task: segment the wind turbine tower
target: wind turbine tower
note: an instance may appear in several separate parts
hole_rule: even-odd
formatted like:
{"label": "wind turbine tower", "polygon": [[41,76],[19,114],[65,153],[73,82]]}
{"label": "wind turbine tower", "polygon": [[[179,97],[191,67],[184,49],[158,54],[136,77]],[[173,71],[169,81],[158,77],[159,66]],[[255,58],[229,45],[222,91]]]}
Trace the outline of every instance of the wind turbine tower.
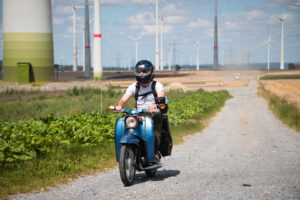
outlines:
{"label": "wind turbine tower", "polygon": [[197,50],[196,61],[196,69],[198,72],[199,68],[199,50],[200,44],[198,40],[196,43]]}
{"label": "wind turbine tower", "polygon": [[215,14],[214,29],[214,69],[217,69],[218,67],[218,30],[217,15],[217,0],[215,0]]}
{"label": "wind turbine tower", "polygon": [[163,49],[163,17],[160,18],[161,22],[161,43],[160,46],[161,44],[160,50],[161,48],[160,61],[160,70],[163,70],[164,64]]}
{"label": "wind turbine tower", "polygon": [[73,12],[73,71],[77,71],[77,59],[78,61],[77,54],[77,47],[76,32],[76,7],[74,4],[72,8]]}
{"label": "wind turbine tower", "polygon": [[94,53],[94,80],[102,80],[102,47],[101,40],[102,36],[101,31],[101,23],[100,4],[100,0],[94,0]]}
{"label": "wind turbine tower", "polygon": [[172,52],[171,49],[168,53],[168,68],[170,72],[171,69],[171,60]]}
{"label": "wind turbine tower", "polygon": [[132,37],[133,36],[128,36],[128,38],[135,41],[136,45],[136,60],[135,60],[137,64],[138,60],[138,43],[139,41],[145,33],[142,33],[141,35],[136,38]]}
{"label": "wind turbine tower", "polygon": [[287,15],[282,16],[282,17],[275,15],[281,22],[281,54],[280,69],[283,70],[284,70],[284,20],[286,19]]}
{"label": "wind turbine tower", "polygon": [[89,14],[89,1],[87,0],[85,0],[85,23],[84,32],[85,38],[84,36],[85,46],[84,44],[85,48],[84,55],[85,53],[84,59],[85,57],[84,61],[85,63],[84,62],[85,69],[84,73],[85,77],[91,78],[91,61],[90,44],[90,37]]}
{"label": "wind turbine tower", "polygon": [[158,14],[158,0],[156,0],[156,48],[155,52],[156,50],[155,55],[155,69],[158,70],[159,70],[159,45],[158,30],[158,25],[159,21]]}
{"label": "wind turbine tower", "polygon": [[268,49],[267,62],[267,69],[270,70],[270,47],[271,39],[271,35],[269,35],[269,37],[267,41],[266,40],[264,44],[267,44],[268,45]]}
{"label": "wind turbine tower", "polygon": [[[1,1],[3,28],[3,81],[17,83],[15,82],[32,81],[42,82],[49,81],[53,81],[54,65],[53,37],[52,18],[52,11],[51,0],[3,0]],[[19,67],[18,63],[26,63]],[[19,71],[19,69],[24,69],[24,71]],[[30,70],[33,73],[29,73]]]}

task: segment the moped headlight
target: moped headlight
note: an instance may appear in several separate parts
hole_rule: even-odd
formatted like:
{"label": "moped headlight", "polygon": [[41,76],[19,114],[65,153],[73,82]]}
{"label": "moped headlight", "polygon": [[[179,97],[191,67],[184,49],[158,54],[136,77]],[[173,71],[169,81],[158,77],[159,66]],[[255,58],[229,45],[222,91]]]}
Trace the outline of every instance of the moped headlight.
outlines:
{"label": "moped headlight", "polygon": [[137,127],[137,123],[138,123],[136,118],[131,116],[130,116],[128,117],[127,117],[125,122],[126,126],[126,128],[133,128]]}

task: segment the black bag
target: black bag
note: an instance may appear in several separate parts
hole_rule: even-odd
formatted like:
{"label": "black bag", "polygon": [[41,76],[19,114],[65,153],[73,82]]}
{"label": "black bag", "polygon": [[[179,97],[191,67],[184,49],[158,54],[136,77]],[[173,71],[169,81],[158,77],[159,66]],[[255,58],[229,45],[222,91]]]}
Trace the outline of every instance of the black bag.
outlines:
{"label": "black bag", "polygon": [[161,137],[160,148],[160,152],[162,156],[170,156],[172,151],[172,145],[173,147],[172,138],[170,132],[169,125],[168,116],[164,115],[162,115],[162,124]]}

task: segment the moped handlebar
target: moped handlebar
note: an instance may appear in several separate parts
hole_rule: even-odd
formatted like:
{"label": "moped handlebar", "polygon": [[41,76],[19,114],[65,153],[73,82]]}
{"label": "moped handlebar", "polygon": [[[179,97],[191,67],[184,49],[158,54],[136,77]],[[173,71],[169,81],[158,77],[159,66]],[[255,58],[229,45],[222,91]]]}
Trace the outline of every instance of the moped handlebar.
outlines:
{"label": "moped handlebar", "polygon": [[146,109],[131,109],[133,110],[128,109],[116,110],[115,106],[109,106],[108,110],[109,109],[112,112],[124,113],[131,114],[142,114],[140,113],[147,114],[153,114],[161,112],[158,110],[160,109],[158,109],[152,113],[151,113]]}

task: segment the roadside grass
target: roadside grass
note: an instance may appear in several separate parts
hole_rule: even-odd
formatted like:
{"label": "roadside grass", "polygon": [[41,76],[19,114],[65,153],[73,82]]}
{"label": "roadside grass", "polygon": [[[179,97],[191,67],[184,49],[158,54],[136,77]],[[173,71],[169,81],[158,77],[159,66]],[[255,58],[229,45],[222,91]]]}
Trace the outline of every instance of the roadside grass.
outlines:
{"label": "roadside grass", "polygon": [[273,94],[267,90],[260,84],[258,92],[261,96],[265,98],[268,102],[269,107],[275,115],[276,116],[285,124],[297,131],[300,131],[300,113],[296,106],[277,96]]}
{"label": "roadside grass", "polygon": [[300,79],[300,75],[298,74],[294,75],[267,75],[260,78],[260,80],[271,80],[286,79]]}
{"label": "roadside grass", "polygon": [[37,118],[51,114],[54,114],[55,117],[62,117],[67,115],[85,113],[90,113],[95,110],[100,111],[102,107],[102,113],[106,113],[109,111],[107,109],[109,105],[113,105],[117,103],[118,99],[122,96],[122,92],[116,92],[112,90],[102,91],[100,89],[84,88],[79,89],[75,87],[72,89],[68,90],[65,95],[55,96],[47,96],[44,92],[36,98],[24,99],[19,99],[5,102],[1,102],[0,106],[0,110],[1,114],[0,119],[2,121],[16,121]]}
{"label": "roadside grass", "polygon": [[[78,145],[64,146],[53,150],[47,155],[37,159],[5,165],[0,165],[0,199],[7,199],[9,195],[32,192],[33,191],[37,192],[47,190],[48,186],[54,186],[58,184],[70,182],[76,177],[103,171],[118,165],[115,158],[115,151],[114,142],[107,142],[96,145]],[[216,100],[220,103],[213,107],[208,107],[200,114],[195,115],[185,123],[180,125],[170,127],[174,145],[184,142],[183,137],[190,134],[200,131],[207,126],[207,121],[221,108],[229,97],[224,95],[224,98]],[[167,94],[169,100],[185,97],[188,94],[181,91],[172,91]],[[76,88],[75,91],[70,91],[69,96],[76,98],[80,96],[86,97],[85,92],[90,95],[90,92],[84,91],[77,93]],[[108,98],[108,105],[113,105],[113,97],[116,101],[121,96],[114,96],[115,94],[110,98]],[[126,106],[129,108],[134,106],[134,99]],[[92,101],[87,98],[86,104],[90,104]],[[47,97],[42,100],[49,100]]]}
{"label": "roadside grass", "polygon": [[[116,105],[118,100],[120,99],[124,92],[117,91],[110,89],[106,91],[100,89],[92,88],[79,88],[75,87],[67,91],[65,95],[53,96],[49,96],[45,93],[41,93],[37,98],[22,99],[21,97],[15,100],[9,101],[4,101],[0,103],[0,121],[16,121],[29,119],[42,117],[53,113],[55,117],[62,117],[67,115],[85,113],[90,113],[93,111],[97,110],[105,114],[109,112],[107,108],[111,105]],[[182,98],[186,95],[191,92],[186,93],[179,90],[174,90],[166,93],[169,100],[176,98]],[[13,94],[19,94],[19,95],[31,93],[32,92],[20,91],[10,90],[8,95]],[[125,108],[131,108],[135,106],[134,98],[130,98],[132,99],[126,103]]]}
{"label": "roadside grass", "polygon": [[101,171],[103,171],[116,165],[114,157],[115,153],[114,142],[108,142],[94,146],[73,146],[56,149],[49,153],[46,157],[9,165],[3,166],[0,173],[0,198],[4,199],[8,198],[8,195],[20,193],[24,193],[32,191],[45,190],[47,186],[54,186],[59,183],[66,183],[76,177]]}

